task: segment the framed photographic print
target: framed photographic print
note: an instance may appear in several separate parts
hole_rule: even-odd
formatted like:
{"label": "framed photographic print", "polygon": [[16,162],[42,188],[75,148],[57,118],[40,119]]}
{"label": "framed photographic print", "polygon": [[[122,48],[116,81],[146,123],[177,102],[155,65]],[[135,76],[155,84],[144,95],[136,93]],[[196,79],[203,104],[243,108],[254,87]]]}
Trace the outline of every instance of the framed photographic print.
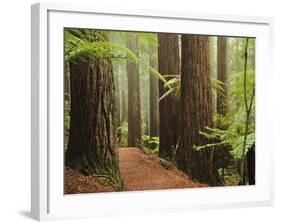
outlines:
{"label": "framed photographic print", "polygon": [[142,213],[177,211],[196,209],[269,205],[273,203],[272,149],[270,138],[270,110],[267,106],[271,84],[272,70],[271,66],[273,41],[272,37],[273,19],[263,18],[178,12],[97,9],[93,7],[42,3],[32,5],[32,204],[32,217],[39,220],[66,218],[108,216]]}

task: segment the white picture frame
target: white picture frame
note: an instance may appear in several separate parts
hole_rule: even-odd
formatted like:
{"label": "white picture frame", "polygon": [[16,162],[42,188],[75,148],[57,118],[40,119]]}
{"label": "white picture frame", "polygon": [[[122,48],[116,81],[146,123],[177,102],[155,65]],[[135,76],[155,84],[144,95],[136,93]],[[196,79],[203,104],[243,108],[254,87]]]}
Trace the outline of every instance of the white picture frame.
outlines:
{"label": "white picture frame", "polygon": [[[32,5],[32,127],[32,164],[31,175],[32,179],[31,188],[31,214],[34,219],[42,220],[121,215],[143,213],[185,211],[185,210],[233,207],[264,206],[273,204],[273,149],[268,130],[270,130],[270,107],[267,108],[272,84],[270,78],[273,73],[272,68],[268,61],[272,61],[273,37],[273,19],[269,18],[207,14],[186,12],[176,12],[116,9],[97,9],[92,6],[66,5],[61,4],[40,3]],[[77,27],[101,29],[180,33],[193,33],[210,35],[249,36],[256,38],[256,87],[257,91],[256,122],[256,174],[256,186],[222,187],[191,189],[109,193],[70,195],[63,195],[63,171],[64,167],[63,152],[63,66],[63,27]]]}

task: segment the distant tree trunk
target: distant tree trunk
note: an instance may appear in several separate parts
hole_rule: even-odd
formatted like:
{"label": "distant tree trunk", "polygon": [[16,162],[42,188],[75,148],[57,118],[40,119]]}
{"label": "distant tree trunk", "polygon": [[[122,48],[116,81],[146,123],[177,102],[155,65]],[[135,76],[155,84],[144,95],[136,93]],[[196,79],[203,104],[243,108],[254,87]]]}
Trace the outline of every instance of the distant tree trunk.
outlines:
{"label": "distant tree trunk", "polygon": [[114,64],[113,66],[115,67],[115,71],[116,71],[114,75],[115,86],[115,90],[116,106],[116,122],[118,127],[120,126],[121,122],[120,114],[121,109],[120,102],[120,96],[119,79],[119,74],[120,76],[119,69],[119,65]]}
{"label": "distant tree trunk", "polygon": [[[149,89],[149,72],[145,70],[140,68],[140,93],[141,103],[141,107],[142,125],[143,123],[142,130],[142,134],[148,136],[150,132],[150,117],[149,113],[150,109],[149,94],[150,94]],[[138,53],[139,53],[140,61],[141,59],[143,64],[149,65],[149,55],[144,52],[140,52],[142,51],[140,49]]]}
{"label": "distant tree trunk", "polygon": [[[227,37],[217,37],[217,79],[223,84],[222,89],[223,87],[223,95],[217,94],[217,113],[220,115],[225,116],[228,112],[228,57],[228,44]],[[229,145],[225,145],[221,146],[217,146],[214,153],[214,160],[219,168],[222,168],[222,174],[224,174],[224,169],[227,168],[230,160],[230,154],[231,146]],[[217,128],[223,129],[227,129],[227,127],[222,125],[221,125]],[[224,175],[222,175],[222,179],[224,182]]]}
{"label": "distant tree trunk", "polygon": [[[131,147],[136,147],[140,146],[141,142],[141,118],[140,97],[140,88],[139,71],[139,67],[135,64],[133,62],[127,61],[128,88],[128,146]],[[136,34],[130,33],[127,38],[127,45],[128,49],[129,49],[136,54],[137,54],[137,39]]]}
{"label": "distant tree trunk", "polygon": [[93,61],[87,58],[79,59],[75,62],[70,64],[71,86],[71,114],[70,131],[68,147],[66,153],[66,165],[85,174],[100,173],[105,173],[112,174],[113,171],[119,175],[117,148],[115,103],[115,96],[114,83],[111,64],[108,60],[98,59]]}
{"label": "distant tree trunk", "polygon": [[[159,102],[158,104],[159,96],[159,92],[158,79],[154,75],[150,74],[150,92],[149,90],[150,96],[150,136],[155,137],[155,136],[159,136]],[[157,70],[157,60],[155,56],[150,56],[150,66],[155,69]]]}
{"label": "distant tree trunk", "polygon": [[192,147],[195,145],[204,145],[211,142],[210,140],[199,134],[199,131],[205,131],[205,126],[212,127],[212,97],[210,79],[210,46],[209,37],[205,36],[191,35],[182,35],[182,55],[181,84],[181,139],[179,144],[179,148],[177,152],[177,166],[193,178],[211,185],[217,185],[220,181],[218,171],[213,162],[212,157],[212,150],[205,149],[203,150],[197,151]]}
{"label": "distant tree trunk", "polygon": [[[175,148],[179,138],[178,123],[180,119],[179,114],[179,100],[172,93],[159,102],[159,117],[160,121],[159,130],[160,143],[159,150],[159,156],[168,159],[172,159],[173,155],[173,148]],[[179,40],[177,34],[158,34],[158,69],[161,75],[179,75],[180,73],[179,45]],[[162,96],[166,91],[163,82],[159,80],[159,95]]]}
{"label": "distant tree trunk", "polygon": [[69,64],[70,63],[66,62],[64,64],[65,75],[64,76],[64,90],[65,100],[70,100],[70,77]]}
{"label": "distant tree trunk", "polygon": [[224,96],[222,96],[218,94],[217,97],[217,113],[222,115],[226,115],[228,111],[228,105],[227,98],[228,92],[227,71],[228,67],[227,58],[227,37],[218,37],[217,40],[217,79],[223,83]]}
{"label": "distant tree trunk", "polygon": [[125,91],[123,89],[122,92],[122,122],[127,121],[128,121],[128,110],[127,99],[125,95]]}

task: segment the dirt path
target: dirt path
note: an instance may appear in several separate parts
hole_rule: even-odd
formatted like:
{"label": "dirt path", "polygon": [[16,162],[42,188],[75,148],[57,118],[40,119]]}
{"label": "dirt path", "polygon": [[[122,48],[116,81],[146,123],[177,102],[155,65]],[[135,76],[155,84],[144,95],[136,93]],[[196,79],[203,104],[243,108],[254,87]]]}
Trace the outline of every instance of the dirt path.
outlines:
{"label": "dirt path", "polygon": [[[161,165],[158,157],[145,154],[140,150],[136,148],[119,148],[119,163],[121,174],[125,188],[124,191],[151,190],[164,189],[183,188],[202,187],[207,185],[194,182],[190,178],[170,164]],[[103,185],[96,178],[95,174],[86,176],[66,166],[65,173],[65,183],[64,192],[67,194],[88,193],[105,192],[112,192],[117,190],[117,186],[113,184],[107,185]]]}
{"label": "dirt path", "polygon": [[154,157],[143,153],[142,151],[136,148],[119,148],[119,165],[122,178],[125,186],[125,190],[129,191],[144,190],[164,189],[179,188],[185,188],[200,187],[207,186],[202,184],[194,182],[187,176],[182,172],[173,167],[164,168],[159,162],[159,160],[155,155]]}

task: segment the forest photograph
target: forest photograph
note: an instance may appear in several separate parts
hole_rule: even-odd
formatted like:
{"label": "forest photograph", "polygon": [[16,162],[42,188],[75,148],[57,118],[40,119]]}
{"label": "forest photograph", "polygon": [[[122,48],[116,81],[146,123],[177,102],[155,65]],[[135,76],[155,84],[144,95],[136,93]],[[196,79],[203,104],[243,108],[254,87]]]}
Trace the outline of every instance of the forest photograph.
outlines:
{"label": "forest photograph", "polygon": [[134,32],[101,30],[76,28],[64,28],[64,178],[64,194],[132,191],[193,188],[206,187],[222,187],[248,185],[255,185],[255,38],[191,34]]}

